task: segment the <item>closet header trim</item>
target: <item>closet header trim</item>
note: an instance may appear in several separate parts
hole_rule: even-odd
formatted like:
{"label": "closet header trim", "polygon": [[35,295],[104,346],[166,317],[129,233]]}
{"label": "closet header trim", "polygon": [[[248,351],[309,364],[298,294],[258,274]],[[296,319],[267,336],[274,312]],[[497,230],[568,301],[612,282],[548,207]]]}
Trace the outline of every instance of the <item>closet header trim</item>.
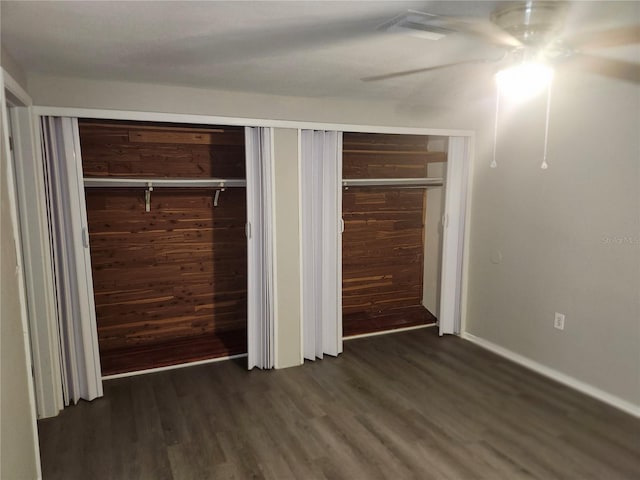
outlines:
{"label": "closet header trim", "polygon": [[231,117],[181,113],[167,113],[121,110],[62,107],[34,105],[33,109],[34,115],[47,116],[66,116],[84,118],[139,121],[149,121],[183,123],[207,125],[244,126],[326,130],[333,130],[347,132],[406,134],[443,136],[452,137],[474,137],[474,130],[413,127],[334,123],[307,121],[281,120],[245,117]]}

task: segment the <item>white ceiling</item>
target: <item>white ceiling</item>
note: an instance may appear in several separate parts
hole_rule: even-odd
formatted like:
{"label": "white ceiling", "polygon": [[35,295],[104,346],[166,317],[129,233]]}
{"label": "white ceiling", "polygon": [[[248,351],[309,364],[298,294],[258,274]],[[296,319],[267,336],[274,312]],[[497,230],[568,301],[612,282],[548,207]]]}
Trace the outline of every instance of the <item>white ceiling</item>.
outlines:
{"label": "white ceiling", "polygon": [[[454,97],[458,99],[472,98],[483,86],[479,79],[489,80],[496,66],[486,65],[458,67],[420,75],[371,83],[361,82],[361,77],[477,58],[498,58],[503,50],[484,44],[473,37],[457,34],[435,41],[377,31],[376,26],[410,8],[430,13],[487,18],[498,2],[479,1],[393,2],[370,1],[204,2],[117,2],[113,1],[49,2],[15,2],[2,0],[1,5],[1,44],[26,71],[77,77],[147,82],[309,97],[341,97],[390,100],[401,103],[432,104]],[[574,2],[565,32],[569,34],[640,22],[640,2]]]}

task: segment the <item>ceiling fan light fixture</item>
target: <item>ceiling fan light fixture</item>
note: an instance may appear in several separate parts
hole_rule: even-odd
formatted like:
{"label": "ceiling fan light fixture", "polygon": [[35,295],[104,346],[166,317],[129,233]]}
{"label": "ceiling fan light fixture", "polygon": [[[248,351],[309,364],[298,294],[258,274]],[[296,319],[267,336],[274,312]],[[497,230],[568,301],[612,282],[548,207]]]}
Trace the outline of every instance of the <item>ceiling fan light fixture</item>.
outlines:
{"label": "ceiling fan light fixture", "polygon": [[528,0],[524,1],[498,2],[499,6],[491,15],[491,21],[499,27],[512,35],[526,45],[538,45],[547,41],[561,28],[569,8],[569,2],[558,0]]}
{"label": "ceiling fan light fixture", "polygon": [[546,64],[538,62],[525,62],[499,71],[496,75],[496,80],[498,87],[500,93],[513,100],[518,101],[524,101],[534,97],[548,88],[553,78],[554,72],[552,68]]}

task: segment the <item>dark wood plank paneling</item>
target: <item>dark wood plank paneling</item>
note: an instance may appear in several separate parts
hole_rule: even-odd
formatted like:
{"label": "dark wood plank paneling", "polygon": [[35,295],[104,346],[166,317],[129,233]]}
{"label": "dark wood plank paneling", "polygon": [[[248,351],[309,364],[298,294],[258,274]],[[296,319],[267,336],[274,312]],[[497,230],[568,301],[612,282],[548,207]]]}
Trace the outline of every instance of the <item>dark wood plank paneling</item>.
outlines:
{"label": "dark wood plank paneling", "polygon": [[[143,189],[93,188],[86,191],[99,343],[104,374],[117,373],[125,368],[122,356],[137,361],[128,366],[128,370],[161,366],[152,362],[151,358],[161,358],[164,364],[246,352],[246,240],[244,230],[246,218],[246,194],[243,188],[228,189],[220,195],[218,207],[213,207],[213,189],[180,189],[156,188],[152,193],[151,212],[144,212]],[[223,340],[210,342],[209,349],[194,346],[190,353],[187,344],[179,342],[179,351],[157,355],[152,351],[171,349],[177,339],[202,336],[218,335]]]}
{"label": "dark wood plank paneling", "polygon": [[[112,374],[246,352],[246,314],[247,278],[245,225],[246,221],[246,193],[244,188],[229,188],[220,194],[218,206],[213,206],[214,188],[155,188],[151,195],[151,212],[144,212],[144,188],[86,188],[86,195],[98,332],[103,374]],[[159,124],[93,121],[84,120],[79,123],[85,176],[156,177],[244,177],[244,150],[242,128],[219,128],[175,127]]]}
{"label": "dark wood plank paneling", "polygon": [[190,127],[192,128],[165,126],[159,124],[120,122],[107,123],[81,119],[79,123],[84,175],[86,177],[118,177],[139,178],[154,177],[193,178],[202,177],[245,178],[245,164],[244,133],[242,127]]}
{"label": "dark wood plank paneling", "polygon": [[[343,215],[345,226],[343,237],[343,332],[345,336],[431,323],[434,317],[422,307],[424,256],[424,224],[426,193],[425,189],[406,189],[387,187],[352,187],[343,191]],[[343,178],[368,178],[427,177],[427,164],[431,161],[446,161],[444,153],[427,152],[428,136],[346,133],[343,137]]]}
{"label": "dark wood plank paneling", "polygon": [[446,154],[442,152],[429,152],[427,148],[428,136],[418,135],[376,134],[362,133],[343,133],[343,178],[418,178],[427,176],[427,163],[432,162],[441,162],[446,161]]}
{"label": "dark wood plank paneling", "polygon": [[345,223],[343,238],[343,314],[367,311],[376,313],[386,308],[419,305],[422,297],[423,257],[423,213],[424,189],[350,188],[343,193],[343,215]]}
{"label": "dark wood plank paneling", "polygon": [[212,133],[206,132],[185,132],[165,131],[159,130],[155,131],[145,130],[129,130],[129,141],[133,143],[150,143],[173,144],[193,144],[208,145],[217,144],[218,137],[222,137],[221,132],[216,132]]}

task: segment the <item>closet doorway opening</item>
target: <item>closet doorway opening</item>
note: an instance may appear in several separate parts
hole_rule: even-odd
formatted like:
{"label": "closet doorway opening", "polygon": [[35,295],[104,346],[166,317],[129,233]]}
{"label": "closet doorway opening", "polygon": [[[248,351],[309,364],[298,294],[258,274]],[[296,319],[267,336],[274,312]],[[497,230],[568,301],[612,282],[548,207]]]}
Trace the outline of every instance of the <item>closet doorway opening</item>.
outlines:
{"label": "closet doorway opening", "polygon": [[343,137],[343,173],[342,210],[344,229],[342,236],[342,281],[343,337],[348,338],[403,329],[436,326],[440,313],[443,240],[442,220],[444,216],[448,137],[420,135],[344,132]]}
{"label": "closet doorway opening", "polygon": [[247,241],[245,230],[247,219],[245,145],[244,127],[206,126],[152,122],[78,119],[79,129],[98,339],[102,372],[104,376],[247,354]]}

